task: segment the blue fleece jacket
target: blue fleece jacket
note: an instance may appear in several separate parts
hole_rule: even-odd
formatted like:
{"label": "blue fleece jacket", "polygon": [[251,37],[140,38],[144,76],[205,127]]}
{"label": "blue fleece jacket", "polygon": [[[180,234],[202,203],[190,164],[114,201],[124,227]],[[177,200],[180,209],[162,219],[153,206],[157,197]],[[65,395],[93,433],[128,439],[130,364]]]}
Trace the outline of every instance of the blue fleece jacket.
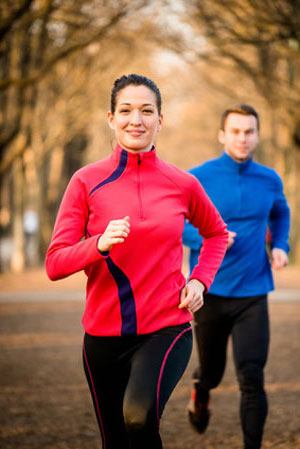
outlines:
{"label": "blue fleece jacket", "polygon": [[[266,233],[268,225],[272,236],[271,248],[280,248],[287,252],[289,251],[288,239],[290,219],[288,205],[283,192],[283,187],[281,179],[273,169],[260,165],[251,159],[245,162],[237,163],[224,152],[222,156],[189,170],[200,182],[227,224],[229,230],[237,233],[234,243],[227,251],[222,264],[209,291],[210,293],[227,297],[246,297],[266,294],[274,288],[272,273],[266,249]],[[202,240],[197,230],[190,223],[186,222],[183,234],[183,243],[190,248],[190,271],[197,263]]]}

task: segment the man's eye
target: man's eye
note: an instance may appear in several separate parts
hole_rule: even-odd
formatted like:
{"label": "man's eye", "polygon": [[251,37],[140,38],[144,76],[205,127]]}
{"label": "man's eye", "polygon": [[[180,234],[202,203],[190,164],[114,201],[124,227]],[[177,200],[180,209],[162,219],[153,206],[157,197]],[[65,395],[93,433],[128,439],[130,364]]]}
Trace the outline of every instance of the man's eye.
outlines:
{"label": "man's eye", "polygon": [[143,112],[147,114],[149,114],[153,113],[153,111],[149,109],[144,109]]}
{"label": "man's eye", "polygon": [[129,111],[130,110],[125,108],[123,109],[122,109],[118,112],[123,113],[128,113]]}

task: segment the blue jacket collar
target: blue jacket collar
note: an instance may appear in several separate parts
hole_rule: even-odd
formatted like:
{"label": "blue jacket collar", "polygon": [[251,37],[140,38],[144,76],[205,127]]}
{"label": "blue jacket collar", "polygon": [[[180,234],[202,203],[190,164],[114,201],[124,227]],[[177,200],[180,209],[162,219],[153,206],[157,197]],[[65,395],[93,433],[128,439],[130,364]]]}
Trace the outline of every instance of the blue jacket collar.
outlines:
{"label": "blue jacket collar", "polygon": [[236,172],[240,173],[245,171],[249,169],[253,163],[253,159],[251,158],[248,160],[244,162],[237,162],[233,159],[224,151],[220,159],[221,159],[226,168],[234,172]]}

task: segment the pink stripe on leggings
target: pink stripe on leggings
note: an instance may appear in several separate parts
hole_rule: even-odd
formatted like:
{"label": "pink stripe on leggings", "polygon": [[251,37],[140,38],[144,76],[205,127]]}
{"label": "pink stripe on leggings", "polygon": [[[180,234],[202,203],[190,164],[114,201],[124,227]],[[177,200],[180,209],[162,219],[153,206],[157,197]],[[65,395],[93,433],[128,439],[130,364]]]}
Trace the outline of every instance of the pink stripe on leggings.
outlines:
{"label": "pink stripe on leggings", "polygon": [[101,431],[103,442],[103,449],[107,448],[106,447],[106,441],[104,431],[103,423],[101,418],[100,409],[98,401],[94,384],[90,369],[88,362],[85,347],[83,342],[83,347],[84,355],[86,363],[88,370],[91,383],[94,397],[96,405],[97,414],[99,419]]}
{"label": "pink stripe on leggings", "polygon": [[161,367],[158,381],[157,392],[157,416],[158,428],[159,426],[159,398],[161,382],[163,373],[166,363],[169,354],[176,343],[181,336],[186,332],[192,329],[192,327],[191,327],[184,329],[174,340],[167,351],[163,360],[162,366]]}

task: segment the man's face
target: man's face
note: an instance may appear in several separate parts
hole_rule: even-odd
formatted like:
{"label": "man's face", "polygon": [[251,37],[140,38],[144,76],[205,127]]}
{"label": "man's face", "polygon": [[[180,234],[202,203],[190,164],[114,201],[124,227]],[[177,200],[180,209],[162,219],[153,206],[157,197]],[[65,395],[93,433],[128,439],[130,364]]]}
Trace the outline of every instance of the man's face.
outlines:
{"label": "man's face", "polygon": [[248,160],[253,154],[259,142],[259,135],[256,116],[250,115],[243,115],[236,113],[229,113],[225,122],[224,130],[219,130],[218,138],[220,143],[223,144],[225,151],[229,156],[237,162],[243,162]]}

